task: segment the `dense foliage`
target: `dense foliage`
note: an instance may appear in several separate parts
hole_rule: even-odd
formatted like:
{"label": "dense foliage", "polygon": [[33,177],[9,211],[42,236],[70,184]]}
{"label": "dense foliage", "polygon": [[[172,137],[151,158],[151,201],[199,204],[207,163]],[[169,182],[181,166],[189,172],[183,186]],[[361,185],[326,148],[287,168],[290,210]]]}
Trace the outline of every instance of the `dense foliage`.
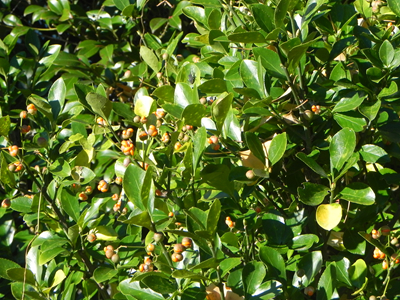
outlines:
{"label": "dense foliage", "polygon": [[39,0],[30,2],[5,0],[0,3],[0,193],[3,202],[0,211],[0,293],[6,299],[130,299],[146,300],[177,299],[185,300],[220,299],[399,299],[400,213],[399,189],[400,181],[400,108],[399,99],[400,33],[396,23],[400,17],[400,6],[397,0],[356,1],[314,0],[207,0],[175,1],[113,0],[99,1]]}

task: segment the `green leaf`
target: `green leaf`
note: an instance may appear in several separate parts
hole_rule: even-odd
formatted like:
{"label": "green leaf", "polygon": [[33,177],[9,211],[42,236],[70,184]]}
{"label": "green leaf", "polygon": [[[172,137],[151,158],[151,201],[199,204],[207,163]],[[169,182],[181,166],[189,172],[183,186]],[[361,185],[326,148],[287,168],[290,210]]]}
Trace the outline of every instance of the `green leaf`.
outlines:
{"label": "green leaf", "polygon": [[196,64],[192,63],[186,63],[180,70],[178,74],[176,82],[178,83],[179,82],[184,83],[190,86],[194,84],[197,86],[201,84],[201,72],[199,68]]}
{"label": "green leaf", "polygon": [[96,282],[99,283],[112,279],[113,277],[117,275],[118,271],[118,270],[106,267],[97,267],[93,273],[93,277]]}
{"label": "green leaf", "polygon": [[268,158],[271,163],[271,165],[275,165],[283,156],[286,150],[287,142],[287,137],[286,132],[285,132],[275,136],[272,140],[270,147],[268,151]]}
{"label": "green leaf", "polygon": [[43,98],[34,94],[33,94],[27,99],[31,102],[36,106],[37,110],[41,112],[51,123],[53,120],[52,108],[48,102]]}
{"label": "green leaf", "polygon": [[382,89],[378,96],[378,98],[381,98],[388,97],[398,92],[398,87],[396,83],[397,82],[391,81],[389,87],[386,87]]}
{"label": "green leaf", "polygon": [[250,88],[256,90],[260,98],[265,97],[266,93],[264,85],[265,79],[265,71],[258,62],[250,60],[242,60],[240,67],[240,74],[243,81],[249,89]]}
{"label": "green leaf", "polygon": [[262,4],[256,4],[251,7],[255,21],[260,27],[260,28],[266,32],[270,32],[271,31],[275,28],[273,23],[274,19],[274,10],[272,7]]}
{"label": "green leaf", "polygon": [[335,121],[343,128],[350,128],[354,130],[356,132],[360,132],[364,130],[364,128],[367,124],[364,118],[356,117],[352,116],[354,115],[350,113],[346,114],[335,114],[334,117]]}
{"label": "green leaf", "polygon": [[[173,54],[178,44],[181,40],[182,38],[183,32],[181,32],[171,41],[169,41],[166,51],[166,52],[170,57]],[[188,3],[187,1],[186,3]]]}
{"label": "green leaf", "polygon": [[215,258],[212,257],[212,258],[205,260],[200,263],[189,268],[190,270],[201,269],[216,269],[219,264],[219,260]]}
{"label": "green leaf", "polygon": [[382,164],[390,162],[390,158],[385,150],[380,147],[376,145],[370,144],[365,144],[360,151],[360,153],[364,161],[368,163],[378,163]]}
{"label": "green leaf", "polygon": [[206,147],[206,143],[207,135],[206,129],[204,127],[200,127],[196,132],[193,138],[193,174],[195,173],[199,162]]}
{"label": "green leaf", "polygon": [[313,251],[313,252],[305,254],[300,260],[297,265],[297,270],[304,270],[305,275],[301,277],[297,276],[297,271],[294,275],[292,284],[296,287],[307,286],[311,283],[322,267],[323,259],[321,251]]}
{"label": "green leaf", "polygon": [[219,267],[222,272],[221,277],[223,277],[231,270],[237,266],[241,264],[241,258],[237,257],[230,257],[232,258],[227,258],[220,262]]}
{"label": "green leaf", "polygon": [[256,58],[261,57],[261,62],[263,66],[269,74],[275,77],[282,79],[286,79],[286,76],[283,68],[282,68],[279,56],[276,52],[269,49],[259,47],[253,49],[254,55],[255,53]]}
{"label": "green leaf", "polygon": [[114,4],[119,10],[123,11],[126,7],[130,5],[130,1],[128,0],[113,0]]}
{"label": "green leaf", "polygon": [[371,205],[375,203],[375,194],[373,190],[367,185],[361,182],[355,182],[348,185],[340,192],[340,196],[341,198],[351,202],[363,205]]}
{"label": "green leaf", "polygon": [[141,287],[140,282],[136,281],[131,281],[131,278],[129,278],[124,280],[119,283],[118,288],[121,292],[123,294],[127,296],[131,296],[138,300],[165,300],[165,298],[160,294],[155,292],[150,289]]}
{"label": "green leaf", "polygon": [[[313,41],[306,42],[297,46],[296,46],[291,49],[290,50],[288,54],[288,59],[289,63],[288,68],[294,72],[295,68],[299,65],[301,58],[306,54],[307,50],[310,46],[316,42],[315,40],[311,40]],[[280,0],[283,1],[285,0]]]}
{"label": "green leaf", "polygon": [[242,133],[240,124],[238,119],[234,113],[234,109],[230,108],[226,117],[225,120],[223,127],[223,134],[224,138],[229,138],[233,140],[233,141],[240,142],[242,141],[242,138],[241,133]]}
{"label": "green leaf", "polygon": [[118,236],[117,232],[111,226],[99,225],[101,226],[97,226],[95,230],[97,239],[100,240],[108,241],[112,241],[117,240]]}
{"label": "green leaf", "polygon": [[360,288],[364,285],[364,282],[368,279],[366,278],[367,274],[367,266],[364,260],[362,259],[358,259],[349,269],[348,271],[350,280],[353,286]]}
{"label": "green leaf", "polygon": [[43,265],[45,264],[60,254],[66,251],[67,250],[62,247],[53,247],[55,248],[46,249],[45,251],[41,251],[39,258],[39,265]]}
{"label": "green leaf", "polygon": [[11,202],[11,208],[16,211],[24,213],[27,213],[32,212],[32,209],[31,209],[33,201],[31,198],[25,197],[20,197],[13,199]]}
{"label": "green leaf", "polygon": [[140,49],[140,55],[146,64],[157,73],[160,69],[160,66],[159,61],[157,57],[153,52],[152,50],[144,46],[141,46]]}
{"label": "green leaf", "polygon": [[211,206],[207,217],[207,230],[212,238],[213,237],[214,237],[219,221],[219,219],[221,211],[221,204],[219,199],[216,199]]}
{"label": "green leaf", "polygon": [[242,32],[240,33],[235,33],[228,35],[228,39],[232,42],[247,43],[265,43],[265,37],[259,32]]}
{"label": "green leaf", "polygon": [[233,99],[233,94],[229,93],[222,93],[218,98],[212,105],[212,114],[217,126],[217,130],[222,130],[222,127],[229,111],[231,107]]}
{"label": "green leaf", "polygon": [[[141,282],[154,291],[161,294],[166,294],[175,292],[177,289],[176,282],[175,284],[173,283],[169,280],[160,276],[147,276],[141,280]],[[153,274],[155,273],[154,271]]]}
{"label": "green leaf", "polygon": [[71,175],[71,171],[69,163],[64,160],[65,159],[59,158],[53,163],[53,164],[49,166],[49,171],[53,174],[65,178],[63,177],[67,177]]}
{"label": "green leaf", "polygon": [[84,185],[92,181],[96,176],[96,174],[90,169],[86,167],[82,166],[75,166],[71,171],[71,177],[78,183],[82,185]]}
{"label": "green leaf", "polygon": [[207,109],[201,104],[191,104],[187,106],[186,106],[182,113],[182,116],[181,116],[184,121],[186,125],[191,125],[199,127],[201,127],[201,119],[207,115]]}
{"label": "green leaf", "polygon": [[340,204],[336,203],[333,203],[329,204],[322,204],[318,206],[316,213],[316,220],[318,224],[319,225],[324,229],[328,231],[331,230],[339,224],[341,220],[342,216],[342,208]]}
{"label": "green leaf", "polygon": [[320,166],[318,164],[313,158],[309,157],[304,153],[302,152],[300,152],[296,154],[296,157],[300,159],[302,161],[315,172],[321,176],[325,178],[327,178],[327,175],[323,168]]}
{"label": "green leaf", "polygon": [[148,211],[142,211],[144,212],[133,213],[133,214],[129,216],[128,220],[123,221],[124,223],[129,224],[133,224],[138,226],[142,226],[150,230],[152,230],[151,221],[152,221]]}
{"label": "green leaf", "polygon": [[300,201],[307,205],[315,206],[321,204],[325,198],[329,193],[329,188],[325,186],[320,184],[316,184],[308,182],[304,182],[306,183],[303,183],[304,188],[299,187],[297,190],[299,197]]}
{"label": "green leaf", "polygon": [[187,106],[191,104],[199,104],[198,96],[197,95],[197,91],[192,89],[188,84],[180,82],[176,84],[174,96],[174,103],[184,109]]}
{"label": "green leaf", "polygon": [[313,234],[301,234],[303,235],[296,236],[292,239],[292,243],[291,248],[296,250],[297,251],[305,251],[312,247],[315,242],[316,244],[319,240],[318,236],[317,236]]}
{"label": "green leaf", "polygon": [[394,53],[395,55],[394,49],[392,45],[389,41],[390,40],[385,40],[381,45],[379,49],[379,57],[385,67],[389,67],[394,58]]}
{"label": "green leaf", "polygon": [[400,3],[396,0],[387,0],[387,3],[390,9],[399,17],[400,17]]}
{"label": "green leaf", "polygon": [[210,94],[218,93],[222,93],[227,91],[226,81],[222,79],[217,78],[215,79],[211,79],[206,81],[198,87],[201,92],[204,93],[212,93]]}
{"label": "green leaf", "polygon": [[197,22],[201,23],[204,25],[208,24],[207,23],[207,19],[206,14],[204,8],[196,6],[187,6],[182,10],[185,15],[194,20]]}
{"label": "green leaf", "polygon": [[253,292],[252,298],[266,300],[270,299],[274,299],[278,296],[283,293],[283,287],[281,283],[275,280],[270,280],[261,284],[254,293]]}
{"label": "green leaf", "polygon": [[157,107],[156,103],[152,98],[148,96],[142,95],[135,102],[135,106],[134,110],[135,114],[140,116],[141,117],[146,117],[146,118],[153,112],[157,109]]}
{"label": "green leaf", "polygon": [[18,264],[13,261],[4,258],[0,258],[0,277],[8,280],[12,280],[7,274],[7,270],[11,269],[20,268],[21,268]]}
{"label": "green leaf", "polygon": [[172,277],[177,278],[186,278],[191,279],[195,281],[205,280],[209,280],[207,278],[202,275],[198,273],[195,273],[191,271],[185,270],[176,270],[171,273]]}
{"label": "green leaf", "polygon": [[91,93],[87,94],[86,99],[87,102],[90,106],[93,111],[94,112],[99,115],[104,119],[108,119],[109,116],[112,110],[112,103],[110,100],[103,96],[99,94],[93,92],[89,92]]}
{"label": "green leaf", "polygon": [[70,193],[67,189],[63,188],[59,190],[58,197],[61,203],[61,205],[66,214],[69,216],[76,222],[78,221],[80,214],[79,204],[77,196]]}
{"label": "green leaf", "polygon": [[174,101],[174,91],[175,91],[173,87],[169,85],[165,85],[160,87],[154,90],[153,95],[162,100],[166,102],[173,103]]}
{"label": "green leaf", "polygon": [[9,134],[11,124],[9,115],[0,118],[0,135],[3,136],[8,137],[8,132]]}
{"label": "green leaf", "polygon": [[145,210],[144,204],[143,206],[141,195],[141,191],[143,183],[146,173],[143,169],[136,165],[131,164],[127,167],[123,181],[123,187],[126,194],[129,200],[136,206],[143,211]]}
{"label": "green leaf", "polygon": [[244,280],[243,284],[244,284],[245,291],[248,295],[252,295],[262,283],[264,278],[266,274],[266,270],[262,262],[254,261],[247,263],[246,265],[243,269],[243,275]]}
{"label": "green leaf", "polygon": [[286,275],[285,262],[283,258],[280,253],[276,250],[272,248],[265,246],[264,246],[260,248],[259,253],[261,261],[265,263],[267,267],[268,271],[268,276],[272,278],[274,278],[283,283],[285,283],[287,278]]}
{"label": "green leaf", "polygon": [[345,97],[340,100],[335,106],[332,112],[345,112],[356,109],[358,107],[359,107],[367,96],[365,93],[361,92],[355,92],[353,93],[345,96],[349,96],[350,97]]}
{"label": "green leaf", "polygon": [[335,289],[335,284],[337,280],[336,277],[336,269],[335,262],[331,262],[326,268],[321,276],[321,277],[318,283],[317,296],[317,300],[328,300],[332,299],[332,296]]}
{"label": "green leaf", "polygon": [[362,104],[358,109],[362,115],[369,119],[370,122],[374,120],[376,117],[378,113],[381,106],[381,101],[379,100],[377,100],[374,104],[370,105],[368,105],[365,103]]}
{"label": "green leaf", "polygon": [[340,260],[335,262],[337,280],[344,283],[349,286],[351,286],[351,281],[350,283],[349,275],[348,271],[350,267],[350,262],[348,258],[346,257],[344,257]]}
{"label": "green leaf", "polygon": [[64,106],[66,94],[66,87],[64,82],[62,78],[60,78],[54,82],[49,91],[48,98],[48,100],[51,106],[54,119],[58,119],[57,118],[59,114],[62,110]]}
{"label": "green leaf", "polygon": [[246,132],[245,135],[246,142],[249,149],[261,162],[264,162],[265,160],[265,155],[263,147],[260,140],[259,139],[253,132]]}
{"label": "green leaf", "polygon": [[340,171],[347,160],[350,158],[354,151],[356,144],[356,138],[355,134],[353,130],[348,128],[344,128],[334,135],[330,144],[329,148],[331,169],[332,173]]}
{"label": "green leaf", "polygon": [[7,276],[13,281],[21,282],[25,282],[30,285],[35,286],[35,282],[36,283],[34,275],[31,270],[19,267],[17,268],[12,268],[7,270]]}

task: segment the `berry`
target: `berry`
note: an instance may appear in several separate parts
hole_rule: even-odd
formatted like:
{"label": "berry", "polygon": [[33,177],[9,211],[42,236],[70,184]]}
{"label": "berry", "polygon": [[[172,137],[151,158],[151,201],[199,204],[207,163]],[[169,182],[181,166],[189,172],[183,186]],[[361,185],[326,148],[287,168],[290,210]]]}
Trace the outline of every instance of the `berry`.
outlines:
{"label": "berry", "polygon": [[162,241],[164,237],[162,233],[154,233],[153,238],[155,242],[160,242]]}
{"label": "berry", "polygon": [[133,143],[129,140],[123,140],[121,143],[121,151],[126,155],[133,155],[134,153],[134,147]]}
{"label": "berry", "polygon": [[181,148],[182,144],[181,146],[180,142],[176,142],[174,146],[175,151],[177,151]]}
{"label": "berry", "polygon": [[22,125],[21,130],[22,133],[24,134],[28,133],[31,129],[31,126],[29,125]]}
{"label": "berry", "polygon": [[46,138],[42,137],[39,137],[36,142],[39,147],[47,147],[48,143]]}
{"label": "berry", "polygon": [[27,116],[27,111],[21,111],[20,113],[20,117],[21,119],[25,119]]}
{"label": "berry", "polygon": [[150,265],[152,262],[151,258],[149,256],[145,256],[144,258],[144,262],[146,265]]}
{"label": "berry", "polygon": [[383,236],[387,236],[391,234],[390,233],[391,231],[389,226],[385,225],[386,226],[381,227],[381,230],[380,228],[381,233]]}
{"label": "berry", "polygon": [[122,183],[123,179],[120,177],[116,177],[115,182],[117,185],[122,185]]}
{"label": "berry", "polygon": [[211,144],[217,144],[219,140],[217,136],[213,135],[215,136],[210,136],[212,137],[208,138],[208,143]]}
{"label": "berry", "polygon": [[246,175],[247,179],[252,180],[255,178],[255,174],[254,174],[253,170],[248,170],[246,173]]}
{"label": "berry", "polygon": [[34,104],[29,104],[27,107],[27,112],[32,115],[36,115],[37,114],[37,110]]}
{"label": "berry", "polygon": [[165,115],[165,113],[163,109],[157,109],[155,113],[155,114],[158,120],[159,119],[160,119],[164,117]]}
{"label": "berry", "polygon": [[390,243],[393,245],[394,245],[398,244],[398,240],[396,237],[392,239]]}
{"label": "berry", "polygon": [[310,297],[314,295],[315,289],[313,286],[309,286],[304,289],[304,294]]}
{"label": "berry", "polygon": [[86,186],[85,189],[85,193],[88,195],[92,194],[93,190],[94,189],[90,186]]}
{"label": "berry", "polygon": [[133,135],[133,130],[132,128],[128,128],[128,129],[122,131],[122,138],[124,139],[128,139],[132,137]]}
{"label": "berry", "polygon": [[168,133],[164,133],[161,139],[162,142],[164,143],[168,143],[170,141],[170,137]]}
{"label": "berry", "polygon": [[382,267],[385,271],[388,267],[388,264],[386,260],[383,260],[382,263]]}
{"label": "berry", "polygon": [[117,254],[113,254],[111,258],[112,262],[116,264],[120,261],[120,258],[118,254],[116,253]]}
{"label": "berry", "polygon": [[106,122],[105,121],[102,117],[98,117],[96,120],[96,122],[97,124],[102,126],[106,126]]}
{"label": "berry", "polygon": [[84,201],[88,200],[88,197],[86,193],[82,192],[79,194],[79,200]]}
{"label": "berry", "polygon": [[261,207],[257,206],[255,209],[255,211],[257,214],[261,213],[262,210]]}
{"label": "berry", "polygon": [[146,117],[142,117],[140,120],[140,123],[144,124],[147,123],[147,118]]}
{"label": "berry", "polygon": [[311,108],[312,112],[316,113],[314,114],[319,114],[321,110],[320,111],[320,106],[318,105],[313,105]]}
{"label": "berry", "polygon": [[139,271],[142,272],[144,272],[144,266],[146,265],[142,264],[139,266]]}
{"label": "berry", "polygon": [[148,252],[152,252],[156,249],[155,248],[154,244],[148,244],[146,248],[146,251]]}
{"label": "berry", "polygon": [[87,239],[90,243],[94,243],[96,240],[96,235],[92,233],[91,233],[87,236]]}
{"label": "berry", "polygon": [[184,246],[181,244],[175,244],[173,249],[175,253],[181,253],[186,250]]}
{"label": "berry", "polygon": [[296,273],[297,276],[301,278],[305,275],[305,270],[303,269],[299,269]]}
{"label": "berry", "polygon": [[136,116],[133,118],[133,122],[135,123],[139,123],[140,121],[140,116]]}
{"label": "berry", "polygon": [[175,262],[179,262],[183,260],[183,255],[179,253],[173,253],[171,257],[172,261]]}
{"label": "berry", "polygon": [[168,217],[173,217],[174,215],[174,213],[173,212],[169,212]]}
{"label": "berry", "polygon": [[182,245],[186,248],[191,248],[192,246],[192,240],[188,237],[184,237],[182,240]]}
{"label": "berry", "polygon": [[157,188],[155,192],[156,196],[161,197],[162,196],[162,192],[158,189]]}
{"label": "berry", "polygon": [[108,259],[112,259],[110,258],[114,255],[114,251],[109,249],[107,249],[106,253],[105,251],[105,255]]}
{"label": "berry", "polygon": [[127,165],[129,165],[131,161],[130,162],[130,157],[129,159],[128,157],[124,159],[123,164],[125,168],[129,166]]}
{"label": "berry", "polygon": [[189,130],[187,131],[192,130],[193,130],[193,126],[191,125],[186,125],[186,130]]}
{"label": "berry", "polygon": [[110,250],[114,251],[114,247],[112,245],[108,245],[104,248],[106,248],[105,252],[106,250]]}
{"label": "berry", "polygon": [[109,187],[108,183],[104,180],[101,180],[98,184],[97,188],[98,188],[99,191],[103,192],[107,192]]}
{"label": "berry", "polygon": [[117,201],[119,199],[119,195],[116,193],[112,195],[112,200]]}
{"label": "berry", "polygon": [[10,199],[7,198],[3,200],[2,203],[2,207],[5,208],[9,208],[11,206],[11,202]]}
{"label": "berry", "polygon": [[8,149],[11,156],[16,157],[18,155],[19,151],[19,147],[15,145],[11,146],[9,146]]}
{"label": "berry", "polygon": [[218,151],[220,148],[220,144],[212,144],[212,148],[214,151]]}

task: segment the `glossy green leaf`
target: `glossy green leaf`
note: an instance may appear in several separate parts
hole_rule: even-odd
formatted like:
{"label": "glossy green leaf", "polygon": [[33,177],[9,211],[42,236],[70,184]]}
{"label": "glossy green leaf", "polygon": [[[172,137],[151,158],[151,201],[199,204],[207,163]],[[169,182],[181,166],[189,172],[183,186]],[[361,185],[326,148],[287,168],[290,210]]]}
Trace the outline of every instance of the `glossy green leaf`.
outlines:
{"label": "glossy green leaf", "polygon": [[387,3],[390,9],[399,17],[400,17],[400,3],[396,0],[387,0]]}
{"label": "glossy green leaf", "polygon": [[97,226],[95,230],[96,232],[96,236],[98,240],[111,241],[113,241],[117,239],[118,237],[118,235],[114,228],[110,226],[100,225],[101,226]]}
{"label": "glossy green leaf", "polygon": [[259,32],[242,32],[240,33],[235,33],[228,35],[228,39],[232,42],[249,43],[265,43],[265,37]]}
{"label": "glossy green leaf", "polygon": [[143,279],[140,281],[152,290],[158,293],[163,294],[176,292],[177,288],[176,284],[174,284],[169,280],[160,276],[148,276]]}
{"label": "glossy green leaf", "polygon": [[266,274],[266,270],[263,263],[261,262],[256,261],[252,261],[245,265],[243,269],[243,281],[245,292],[250,295],[252,295],[257,289],[261,284]]}
{"label": "glossy green leaf", "polygon": [[7,277],[11,279],[13,281],[21,282],[25,282],[28,284],[35,286],[35,282],[36,283],[34,275],[31,270],[19,267],[17,268],[11,268],[7,270]]}
{"label": "glossy green leaf", "polygon": [[224,137],[227,137],[233,140],[233,141],[240,142],[242,141],[241,128],[238,117],[234,114],[234,109],[232,108],[228,111],[223,127],[223,133]]}
{"label": "glossy green leaf", "polygon": [[356,144],[356,137],[354,132],[352,129],[344,128],[334,135],[330,144],[329,149],[330,156],[331,172],[334,173],[334,171],[339,172],[342,168],[346,161],[350,158],[354,151]]}
{"label": "glossy green leaf", "polygon": [[159,87],[156,89],[154,91],[152,95],[156,96],[157,98],[161,99],[166,102],[173,103],[174,101],[174,89],[172,86],[168,85],[164,85],[164,86]]}
{"label": "glossy green leaf", "polygon": [[96,282],[99,283],[112,279],[118,272],[118,270],[106,267],[100,267],[96,268],[93,274],[93,277]]}
{"label": "glossy green leaf", "polygon": [[48,249],[44,251],[41,251],[39,258],[39,264],[42,265],[46,264],[48,262],[59,255],[60,254],[67,251],[62,247],[53,247],[55,248]]}
{"label": "glossy green leaf", "polygon": [[237,257],[229,257],[231,258],[227,258],[220,262],[219,266],[221,271],[222,271],[221,277],[223,277],[231,270],[241,264],[241,258]]}
{"label": "glossy green leaf", "polygon": [[159,293],[157,293],[147,288],[143,288],[140,286],[140,282],[136,281],[133,281],[129,278],[120,282],[118,286],[122,294],[132,296],[136,299],[139,300],[164,300],[165,298]]}
{"label": "glossy green leaf", "polygon": [[182,10],[185,15],[194,20],[205,25],[207,24],[207,19],[206,14],[204,8],[196,6],[187,6]]}
{"label": "glossy green leaf", "polygon": [[69,216],[76,222],[78,221],[80,215],[80,211],[79,206],[78,197],[70,192],[66,189],[64,188],[58,194],[58,199],[60,200],[62,208],[66,213]]}
{"label": "glossy green leaf", "polygon": [[275,136],[272,140],[270,147],[268,151],[268,159],[271,163],[271,165],[275,165],[283,156],[286,150],[287,142],[287,136],[285,132]]}
{"label": "glossy green leaf", "polygon": [[359,107],[367,96],[367,95],[361,92],[356,92],[346,96],[349,96],[343,98],[337,103],[332,111],[335,112],[345,112],[356,109],[358,107]]}
{"label": "glossy green leaf", "polygon": [[0,258],[0,277],[8,280],[12,280],[7,274],[7,270],[11,269],[20,268],[22,268],[15,262],[4,258]]}
{"label": "glossy green leaf", "polygon": [[19,212],[27,213],[32,212],[32,209],[31,209],[33,201],[31,198],[25,197],[20,197],[13,199],[11,202],[11,208],[16,211]]}
{"label": "glossy green leaf", "polygon": [[226,92],[227,90],[227,88],[226,81],[222,79],[211,79],[207,81],[206,81],[198,87],[201,92],[206,93],[219,93]]}
{"label": "glossy green leaf", "polygon": [[253,51],[256,56],[256,58],[261,57],[261,63],[268,73],[275,77],[282,79],[286,79],[286,76],[283,68],[282,68],[279,56],[276,52],[269,49],[258,47],[260,48],[254,48]]}
{"label": "glossy green leaf", "polygon": [[304,270],[304,276],[298,278],[297,271],[294,275],[292,284],[296,287],[307,286],[313,281],[315,276],[317,275],[320,270],[322,266],[323,260],[321,251],[313,251],[313,252],[305,254],[300,260],[297,265],[297,270]]}
{"label": "glossy green leaf", "polygon": [[284,289],[282,285],[279,281],[273,280],[268,280],[270,281],[263,282],[252,295],[254,299],[261,299],[263,300],[274,299],[281,294],[282,294]]}
{"label": "glossy green leaf", "polygon": [[52,108],[52,112],[55,120],[58,116],[62,110],[64,106],[66,94],[66,87],[64,82],[62,78],[60,78],[54,82],[49,91],[48,98],[48,100]]}
{"label": "glossy green leaf", "polygon": [[[296,46],[291,49],[290,50],[288,54],[288,60],[289,64],[288,66],[289,70],[294,71],[297,67],[299,65],[300,61],[302,58],[306,53],[308,49],[315,41],[316,40],[312,40]],[[294,0],[290,0],[288,1],[292,1]],[[285,1],[283,0],[280,2]]]}
{"label": "glossy green leaf", "polygon": [[253,155],[254,155],[262,162],[266,161],[265,160],[265,155],[263,147],[261,143],[261,142],[257,136],[257,135],[252,132],[246,132],[245,135],[246,143],[249,148],[249,149]]}
{"label": "glossy green leaf", "polygon": [[286,275],[285,262],[283,258],[280,253],[276,250],[272,248],[265,246],[264,246],[260,248],[259,252],[260,258],[264,264],[266,264],[268,271],[268,275],[272,278],[274,278],[283,283],[285,283],[287,278]]}
{"label": "glossy green leaf", "polygon": [[319,225],[324,229],[328,231],[333,229],[334,228],[340,223],[342,216],[342,207],[337,203],[332,203],[330,204],[322,204],[318,206],[316,213],[316,220],[318,224]]}
{"label": "glossy green leaf", "polygon": [[223,94],[219,96],[217,100],[216,99],[212,105],[212,114],[215,121],[218,129],[221,130],[223,125],[225,121],[225,119],[231,107],[231,105],[233,100],[233,96],[230,92],[230,94],[226,93],[223,93]]}
{"label": "glossy green leaf", "polygon": [[188,278],[197,281],[203,280],[207,280],[208,279],[199,273],[195,273],[191,271],[185,270],[174,270],[171,275],[175,278]]}
{"label": "glossy green leaf", "polygon": [[204,151],[206,147],[206,143],[207,135],[206,130],[204,127],[200,127],[196,132],[193,138],[193,172],[195,172],[195,171]]}
{"label": "glossy green leaf", "polygon": [[296,249],[298,251],[305,251],[312,247],[315,242],[316,244],[319,240],[318,236],[317,236],[313,234],[303,234],[293,238],[291,247],[292,249]]}
{"label": "glossy green leaf", "polygon": [[337,282],[336,275],[336,269],[335,262],[331,262],[326,268],[322,274],[318,283],[317,296],[317,300],[329,300],[331,299],[335,289],[335,283]]}
{"label": "glossy green leaf", "polygon": [[71,177],[80,184],[83,185],[87,184],[93,180],[96,176],[96,174],[90,169],[86,167],[82,166],[75,166],[71,171]]}
{"label": "glossy green leaf", "polygon": [[335,114],[334,117],[335,121],[343,128],[350,128],[356,132],[360,132],[363,131],[367,124],[365,119],[363,118],[353,116],[350,114]]}
{"label": "glossy green leaf", "polygon": [[136,206],[143,211],[146,210],[142,202],[141,191],[143,183],[146,173],[143,169],[136,165],[130,164],[125,171],[125,175],[123,179],[123,186],[126,194],[129,200]]}
{"label": "glossy green leaf", "polygon": [[209,232],[210,236],[214,236],[215,232],[216,232],[219,221],[219,219],[221,211],[221,204],[219,200],[220,199],[216,199],[211,206],[207,217],[207,231]]}
{"label": "glossy green leaf", "polygon": [[142,226],[150,230],[152,230],[151,222],[152,222],[151,218],[148,212],[148,211],[139,212],[137,213],[135,212],[131,215],[130,215],[128,219],[123,221],[123,222],[127,224],[131,224],[139,226]]}
{"label": "glossy green leaf", "polygon": [[159,61],[157,57],[152,50],[144,46],[141,46],[140,49],[140,54],[145,63],[155,72],[157,72],[160,70],[160,66]]}
{"label": "glossy green leaf", "polygon": [[348,258],[346,257],[344,257],[340,260],[335,262],[336,272],[336,276],[338,281],[345,283],[345,284],[350,286],[351,284],[348,271],[350,267],[350,262]]}
{"label": "glossy green leaf", "polygon": [[355,287],[360,288],[362,287],[367,278],[366,279],[367,273],[367,266],[364,260],[363,259],[359,259],[353,264],[352,264],[348,271],[350,280]]}
{"label": "glossy green leaf", "polygon": [[343,245],[346,249],[349,252],[356,255],[365,255],[366,251],[366,241],[361,237],[354,231],[350,230],[345,230],[343,237]]}
{"label": "glossy green leaf", "polygon": [[136,101],[134,110],[135,114],[140,116],[141,117],[149,117],[150,114],[156,110],[156,103],[151,97],[147,96],[140,96]]}
{"label": "glossy green leaf", "polygon": [[184,109],[181,116],[185,123],[185,124],[194,126],[201,127],[201,119],[206,116],[207,112],[207,109],[201,104],[191,104],[187,106]]}
{"label": "glossy green leaf", "polygon": [[299,187],[297,190],[299,196],[299,200],[305,204],[307,205],[316,206],[322,203],[327,195],[329,194],[329,188],[323,185],[308,182],[304,182],[306,183],[303,183],[303,188]]}
{"label": "glossy green leaf", "polygon": [[270,32],[274,29],[274,25],[273,20],[274,22],[274,10],[272,7],[262,4],[256,4],[251,7],[255,21],[260,27],[260,28],[266,32]]}
{"label": "glossy green leaf", "polygon": [[390,158],[385,150],[380,147],[376,145],[370,144],[367,144],[363,145],[360,151],[360,153],[364,161],[368,163],[378,163],[382,164],[390,162]]}
{"label": "glossy green leaf", "polygon": [[375,194],[373,190],[369,186],[364,183],[360,182],[353,182],[345,187],[340,193],[341,198],[351,202],[363,205],[371,205],[375,203]]}
{"label": "glossy green leaf", "polygon": [[65,159],[59,158],[53,163],[53,164],[49,166],[49,171],[53,174],[62,177],[67,177],[71,175],[71,169],[69,163],[64,160]]}
{"label": "glossy green leaf", "polygon": [[182,67],[179,72],[177,78],[177,82],[182,83],[184,83],[191,86],[191,85],[196,84],[197,86],[201,84],[200,78],[201,76],[201,72],[199,68],[196,64],[192,63],[188,63],[183,66]]}
{"label": "glossy green leaf", "polygon": [[394,53],[395,55],[394,49],[392,45],[389,41],[390,40],[385,40],[381,45],[379,49],[379,56],[384,66],[389,67],[394,58]]}
{"label": "glossy green leaf", "polygon": [[260,63],[250,60],[243,60],[240,65],[240,74],[243,81],[246,85],[249,88],[253,89],[257,91],[260,97],[264,97],[266,95],[265,86],[264,88],[265,70],[258,64]]}
{"label": "glossy green leaf", "polygon": [[39,96],[33,94],[27,99],[35,105],[38,111],[40,111],[51,123],[53,120],[52,108],[50,105],[46,100]]}
{"label": "glossy green leaf", "polygon": [[112,110],[112,104],[110,100],[105,97],[101,95],[96,93],[90,92],[91,93],[87,94],[86,99],[87,102],[90,106],[93,111],[94,112],[99,115],[105,119],[109,119],[108,118]]}
{"label": "glossy green leaf", "polygon": [[193,90],[192,89],[188,84],[179,82],[181,83],[176,84],[174,95],[174,103],[184,109],[187,106],[191,104],[199,104],[197,93],[197,91]]}
{"label": "glossy green leaf", "polygon": [[376,117],[378,113],[381,106],[381,101],[377,100],[374,104],[370,105],[368,105],[365,103],[362,104],[358,109],[362,115],[363,115],[370,120],[368,121],[373,121]]}

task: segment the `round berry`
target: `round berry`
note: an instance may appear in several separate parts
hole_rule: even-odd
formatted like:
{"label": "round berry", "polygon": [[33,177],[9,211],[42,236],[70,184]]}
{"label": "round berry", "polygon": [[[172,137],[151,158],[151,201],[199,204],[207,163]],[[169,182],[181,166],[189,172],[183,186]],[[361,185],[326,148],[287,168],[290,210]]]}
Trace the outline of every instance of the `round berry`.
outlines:
{"label": "round berry", "polygon": [[113,254],[111,258],[112,262],[116,264],[119,263],[120,259],[119,255],[116,253],[114,254]]}
{"label": "round berry", "polygon": [[164,237],[162,233],[154,233],[153,238],[155,242],[160,242],[162,241]]}
{"label": "round berry", "polygon": [[192,240],[188,237],[184,237],[182,240],[182,245],[186,248],[191,248],[192,246]]}
{"label": "round berry", "polygon": [[311,297],[312,296],[314,295],[315,289],[313,286],[309,286],[304,289],[304,294]]}
{"label": "round berry", "polygon": [[96,240],[96,235],[92,233],[91,233],[87,236],[87,239],[90,243],[94,243]]}
{"label": "round berry", "polygon": [[175,262],[179,262],[183,260],[183,255],[179,253],[173,253],[171,257],[172,261]]}
{"label": "round berry", "polygon": [[105,251],[105,255],[108,259],[112,259],[110,258],[114,255],[114,251],[109,249],[107,249],[106,253]]}
{"label": "round berry", "polygon": [[146,251],[148,252],[152,252],[156,249],[155,248],[154,244],[148,244],[146,248]]}
{"label": "round berry", "polygon": [[11,206],[11,202],[10,199],[7,198],[3,200],[2,203],[2,207],[5,208],[9,208]]}
{"label": "round berry", "polygon": [[174,252],[177,253],[183,253],[181,252],[185,251],[185,247],[181,244],[175,244],[174,247]]}

